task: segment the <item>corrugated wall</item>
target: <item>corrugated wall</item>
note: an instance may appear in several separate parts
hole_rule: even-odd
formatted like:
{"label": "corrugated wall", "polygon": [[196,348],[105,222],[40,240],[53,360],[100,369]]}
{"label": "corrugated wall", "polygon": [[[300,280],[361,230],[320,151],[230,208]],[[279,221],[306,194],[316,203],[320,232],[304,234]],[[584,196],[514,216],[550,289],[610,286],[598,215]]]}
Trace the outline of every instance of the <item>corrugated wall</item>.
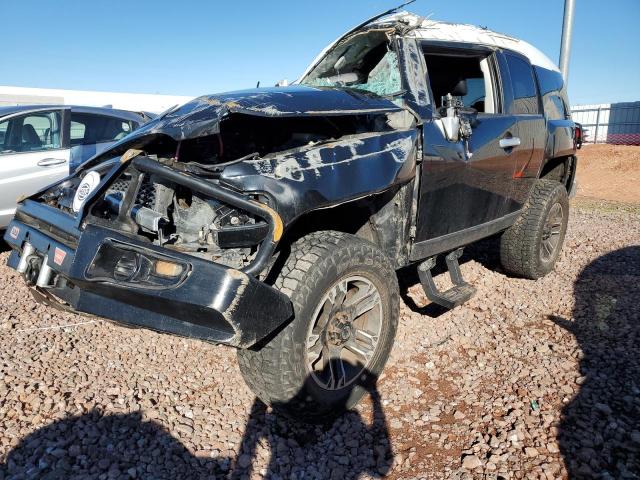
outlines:
{"label": "corrugated wall", "polygon": [[619,103],[592,105],[579,105],[572,108],[572,116],[575,121],[580,123],[588,130],[586,138],[587,143],[603,143],[629,145],[640,145],[640,102],[624,102]]}

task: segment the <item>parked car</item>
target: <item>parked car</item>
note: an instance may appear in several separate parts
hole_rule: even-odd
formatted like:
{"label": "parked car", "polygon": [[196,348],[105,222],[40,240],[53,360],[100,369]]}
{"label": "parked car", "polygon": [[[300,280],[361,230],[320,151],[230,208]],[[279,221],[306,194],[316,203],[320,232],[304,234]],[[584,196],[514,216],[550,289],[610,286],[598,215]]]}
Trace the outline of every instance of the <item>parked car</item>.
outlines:
{"label": "parked car", "polygon": [[150,119],[148,114],[106,108],[67,106],[30,106],[19,106],[0,107],[0,230],[4,229],[13,216],[16,206],[16,199],[21,196],[32,194],[48,185],[66,177],[92,156],[103,151]]}
{"label": "parked car", "polygon": [[[22,201],[5,238],[14,250],[7,263],[23,275],[40,301],[62,308],[104,317],[129,325],[236,347],[242,373],[249,387],[265,402],[299,418],[322,418],[359,401],[368,382],[381,372],[392,347],[398,321],[400,296],[395,270],[414,264],[430,300],[451,309],[469,299],[475,291],[462,277],[458,263],[463,246],[500,233],[500,254],[505,270],[532,280],[551,272],[563,245],[576,167],[575,123],[570,118],[565,86],[557,66],[534,47],[522,41],[473,26],[439,23],[405,12],[391,11],[367,21],[332,44],[313,62],[296,85],[202,96],[153,120],[80,168],[77,174]],[[444,255],[455,287],[446,291],[436,289],[431,272],[439,256]]]}

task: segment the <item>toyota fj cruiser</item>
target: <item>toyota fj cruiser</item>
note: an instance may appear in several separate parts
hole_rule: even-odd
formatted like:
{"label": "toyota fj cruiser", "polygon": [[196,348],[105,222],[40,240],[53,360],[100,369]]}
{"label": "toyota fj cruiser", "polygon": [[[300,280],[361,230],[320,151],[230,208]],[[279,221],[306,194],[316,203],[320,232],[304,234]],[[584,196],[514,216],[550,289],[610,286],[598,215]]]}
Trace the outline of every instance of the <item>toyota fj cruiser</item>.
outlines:
{"label": "toyota fj cruiser", "polygon": [[[463,246],[500,233],[500,257],[506,271],[533,280],[551,272],[562,247],[576,168],[576,136],[562,78],[555,64],[528,43],[482,28],[436,22],[394,9],[363,23],[326,48],[293,86],[257,89],[201,97],[159,116],[83,166],[76,174],[22,201],[4,237],[13,249],[8,263],[23,275],[37,300],[61,308],[99,316],[124,324],[236,347],[241,371],[248,385],[266,403],[279,405],[295,415],[313,417],[354,405],[364,392],[367,377],[380,374],[392,346],[398,320],[400,295],[395,270],[415,264],[428,299],[451,309],[473,296],[474,288],[463,280],[457,262]],[[445,255],[454,287],[446,291],[436,289],[431,272],[437,255]]]}

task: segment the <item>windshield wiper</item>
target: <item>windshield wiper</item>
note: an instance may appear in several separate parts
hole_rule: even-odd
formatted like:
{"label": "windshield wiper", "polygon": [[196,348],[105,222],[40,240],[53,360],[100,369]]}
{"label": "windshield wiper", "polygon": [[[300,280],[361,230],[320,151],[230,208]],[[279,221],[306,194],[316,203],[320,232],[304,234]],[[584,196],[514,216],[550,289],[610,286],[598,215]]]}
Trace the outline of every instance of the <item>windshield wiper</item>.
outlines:
{"label": "windshield wiper", "polygon": [[155,120],[159,120],[163,118],[174,111],[179,107],[179,104],[175,104],[160,114],[155,118]]}

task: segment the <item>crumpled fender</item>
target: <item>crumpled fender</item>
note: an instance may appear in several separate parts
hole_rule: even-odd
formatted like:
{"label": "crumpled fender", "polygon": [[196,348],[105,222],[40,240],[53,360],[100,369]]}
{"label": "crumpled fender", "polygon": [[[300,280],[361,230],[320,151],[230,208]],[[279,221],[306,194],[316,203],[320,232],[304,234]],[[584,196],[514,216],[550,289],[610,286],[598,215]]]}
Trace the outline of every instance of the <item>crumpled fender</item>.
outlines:
{"label": "crumpled fender", "polygon": [[254,160],[247,160],[226,166],[220,177],[220,182],[245,193],[267,193],[275,203],[275,207],[285,224],[289,224],[299,216],[313,209],[325,208],[384,191],[395,185],[404,183],[415,176],[416,161],[417,129],[400,131],[368,133],[343,137],[337,141],[297,149]]}

